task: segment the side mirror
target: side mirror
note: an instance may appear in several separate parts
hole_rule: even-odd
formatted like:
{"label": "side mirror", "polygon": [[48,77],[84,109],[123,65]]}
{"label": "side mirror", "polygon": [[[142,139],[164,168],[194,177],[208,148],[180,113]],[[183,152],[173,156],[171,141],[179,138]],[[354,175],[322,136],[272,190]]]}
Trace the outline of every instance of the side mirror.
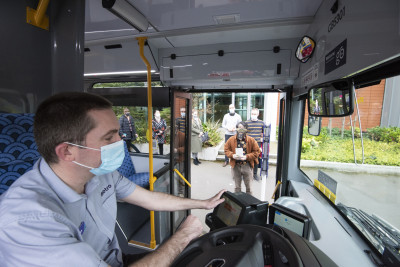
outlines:
{"label": "side mirror", "polygon": [[308,133],[311,135],[315,136],[319,136],[321,128],[322,119],[321,117],[311,116],[309,114],[308,121]]}
{"label": "side mirror", "polygon": [[312,55],[315,49],[315,41],[309,37],[308,36],[304,36],[300,42],[297,48],[296,53],[296,58],[303,63],[307,62]]}
{"label": "side mirror", "polygon": [[353,99],[354,93],[354,88],[351,84],[349,80],[338,80],[316,86],[310,89],[308,93],[308,109],[309,115],[313,116],[324,117],[342,117],[353,114],[354,108],[354,103]]}

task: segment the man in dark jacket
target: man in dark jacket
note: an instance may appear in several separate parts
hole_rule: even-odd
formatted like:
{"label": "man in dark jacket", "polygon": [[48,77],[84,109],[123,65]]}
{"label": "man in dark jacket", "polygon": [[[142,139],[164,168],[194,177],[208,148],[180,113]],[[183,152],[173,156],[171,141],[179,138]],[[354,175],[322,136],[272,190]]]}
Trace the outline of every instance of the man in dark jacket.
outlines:
{"label": "man in dark jacket", "polygon": [[124,115],[121,116],[119,120],[120,128],[119,133],[122,139],[126,142],[128,149],[131,147],[136,151],[134,152],[140,153],[139,149],[131,142],[136,140],[138,136],[136,133],[135,124],[132,116],[131,116],[128,108],[124,108]]}
{"label": "man in dark jacket", "polygon": [[236,127],[237,129],[237,134],[229,138],[224,147],[224,151],[226,156],[230,159],[231,173],[235,182],[235,192],[240,192],[241,190],[242,176],[246,189],[246,193],[252,194],[251,189],[251,182],[253,179],[253,169],[255,164],[258,164],[258,157],[260,153],[260,149],[255,139],[251,137],[246,134],[247,130],[247,124],[244,122],[239,122]]}

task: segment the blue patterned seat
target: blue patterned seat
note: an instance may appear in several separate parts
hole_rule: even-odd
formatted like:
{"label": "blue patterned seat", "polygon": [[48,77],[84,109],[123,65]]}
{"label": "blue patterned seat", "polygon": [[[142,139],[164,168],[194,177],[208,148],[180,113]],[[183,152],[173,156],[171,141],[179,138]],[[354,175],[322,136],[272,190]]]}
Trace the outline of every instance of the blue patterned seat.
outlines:
{"label": "blue patterned seat", "polygon": [[10,185],[23,174],[31,169],[36,161],[40,156],[33,135],[33,122],[34,114],[20,114],[0,113],[0,194],[7,190]]}
{"label": "blue patterned seat", "polygon": [[149,188],[149,173],[147,172],[136,173],[132,160],[128,151],[128,149],[125,142],[124,141],[125,156],[124,160],[120,168],[118,168],[118,172],[125,177],[132,181],[136,184],[140,186],[145,188]]}

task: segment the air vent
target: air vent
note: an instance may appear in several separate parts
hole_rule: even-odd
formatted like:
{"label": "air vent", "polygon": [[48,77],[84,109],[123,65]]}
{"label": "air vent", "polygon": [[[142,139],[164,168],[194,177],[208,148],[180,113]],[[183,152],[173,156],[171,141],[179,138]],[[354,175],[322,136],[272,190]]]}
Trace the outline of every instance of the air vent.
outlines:
{"label": "air vent", "polygon": [[84,52],[90,52],[90,48],[84,48]]}
{"label": "air vent", "polygon": [[115,44],[113,45],[106,45],[104,46],[106,50],[107,49],[115,49],[122,48],[122,45],[120,44]]}
{"label": "air vent", "polygon": [[216,24],[219,25],[228,24],[232,24],[240,22],[240,14],[232,14],[228,15],[221,15],[215,16],[213,17]]}

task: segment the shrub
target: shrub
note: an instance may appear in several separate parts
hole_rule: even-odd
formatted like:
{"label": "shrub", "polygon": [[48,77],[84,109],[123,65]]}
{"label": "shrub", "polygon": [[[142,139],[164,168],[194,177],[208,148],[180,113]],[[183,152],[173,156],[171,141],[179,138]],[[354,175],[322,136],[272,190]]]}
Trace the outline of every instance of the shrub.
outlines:
{"label": "shrub", "polygon": [[203,143],[203,147],[213,147],[219,144],[223,139],[221,135],[218,130],[219,129],[221,125],[219,122],[219,120],[215,122],[213,122],[209,120],[202,124],[203,128],[203,132],[208,132],[209,140]]}

